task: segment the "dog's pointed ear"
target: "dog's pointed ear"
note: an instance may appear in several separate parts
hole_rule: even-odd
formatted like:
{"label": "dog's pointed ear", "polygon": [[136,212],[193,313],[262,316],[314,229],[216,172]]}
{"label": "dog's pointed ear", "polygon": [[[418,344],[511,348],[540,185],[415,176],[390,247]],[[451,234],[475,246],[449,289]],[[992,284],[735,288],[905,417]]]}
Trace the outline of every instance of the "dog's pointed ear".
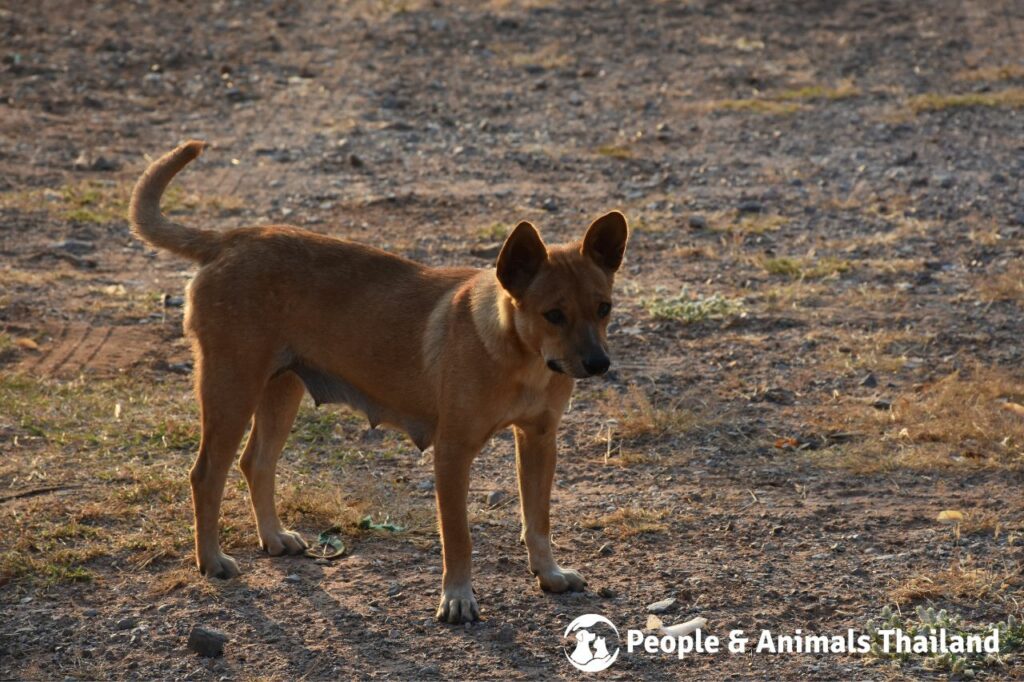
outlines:
{"label": "dog's pointed ear", "polygon": [[625,216],[621,212],[613,211],[594,221],[587,231],[581,249],[582,254],[590,258],[601,267],[609,272],[616,272],[622,263],[629,232]]}
{"label": "dog's pointed ear", "polygon": [[498,279],[504,289],[517,299],[521,298],[547,258],[547,249],[537,230],[531,223],[524,221],[519,223],[506,239],[498,256],[496,266]]}

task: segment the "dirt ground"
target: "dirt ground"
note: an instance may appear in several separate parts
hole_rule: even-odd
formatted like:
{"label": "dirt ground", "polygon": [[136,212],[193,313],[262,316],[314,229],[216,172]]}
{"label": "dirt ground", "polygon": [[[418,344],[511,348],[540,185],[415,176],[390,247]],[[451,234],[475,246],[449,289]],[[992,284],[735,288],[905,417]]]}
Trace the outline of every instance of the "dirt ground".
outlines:
{"label": "dirt ground", "polygon": [[[916,606],[933,607],[965,633],[1024,614],[1024,345],[1024,4],[1012,0],[793,2],[336,2],[42,2],[0,4],[0,677],[42,679],[580,678],[563,655],[562,631],[577,615],[599,612],[624,629],[645,627],[648,603],[675,596],[665,623],[703,616],[710,634],[868,631],[888,606],[907,627],[922,624]],[[528,218],[551,243],[577,238],[593,218],[614,207],[625,211],[634,228],[612,316],[613,372],[580,384],[564,423],[553,508],[557,556],[590,580],[586,594],[546,595],[536,587],[520,544],[511,437],[498,435],[476,461],[470,503],[480,624],[456,628],[432,621],[441,582],[429,453],[420,453],[399,434],[371,432],[355,413],[305,404],[279,470],[282,514],[309,538],[337,526],[349,549],[343,559],[271,558],[259,553],[243,481],[233,473],[224,510],[224,540],[244,574],[227,583],[199,578],[192,563],[187,469],[199,441],[180,298],[193,266],[133,240],[124,215],[128,190],[148,160],[193,136],[217,145],[177,180],[164,205],[178,220],[222,228],[273,220],[370,243],[430,264],[490,265],[508,227]],[[958,662],[926,656],[740,654],[676,658],[624,650],[604,676],[616,679],[1024,679],[1024,629],[998,657]],[[230,637],[222,658],[200,659],[185,644],[194,624],[217,628]],[[401,532],[360,530],[364,516],[397,524]]]}

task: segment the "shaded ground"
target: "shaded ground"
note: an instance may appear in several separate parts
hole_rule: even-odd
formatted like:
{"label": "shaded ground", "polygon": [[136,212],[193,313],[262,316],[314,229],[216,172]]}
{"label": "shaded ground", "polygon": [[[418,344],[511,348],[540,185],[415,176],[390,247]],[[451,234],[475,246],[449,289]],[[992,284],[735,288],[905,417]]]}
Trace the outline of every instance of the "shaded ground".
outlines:
{"label": "shaded ground", "polygon": [[[947,608],[971,628],[1021,614],[1024,527],[1022,382],[1024,187],[1024,9],[1015,2],[587,3],[537,2],[523,3],[212,3],[6,3],[0,11],[0,448],[0,666],[4,676],[42,678],[576,677],[561,651],[560,632],[580,613],[602,613],[622,628],[643,627],[648,603],[675,595],[668,622],[704,615],[716,635],[735,629],[839,633],[866,626],[888,604],[912,618],[916,604]],[[186,470],[198,438],[178,297],[193,268],[132,240],[123,216],[127,192],[147,160],[191,136],[217,145],[181,178],[166,204],[181,220],[224,227],[273,220],[373,243],[428,263],[487,265],[509,225],[529,218],[550,242],[576,238],[592,219],[613,206],[626,211],[634,229],[614,315],[615,370],[605,381],[581,383],[563,432],[554,508],[559,557],[588,576],[593,592],[551,597],[536,590],[519,544],[511,439],[499,436],[477,460],[471,504],[481,624],[455,629],[431,621],[441,582],[429,459],[396,435],[369,434],[355,415],[305,406],[280,471],[284,515],[309,537],[335,523],[345,528],[350,555],[331,564],[260,556],[239,476],[229,483],[224,537],[245,573],[230,584],[204,582],[192,568]],[[897,662],[862,655],[669,657],[622,653],[607,677],[890,679],[950,674],[946,663],[918,658]],[[232,638],[223,659],[199,660],[184,645],[197,622],[222,629]],[[977,674],[999,680],[1024,675],[1020,649],[997,662],[971,663]],[[408,529],[395,535],[359,532],[356,521],[368,513]],[[935,522],[942,509],[963,512],[958,527]],[[484,502],[494,489],[507,494],[496,506]]]}

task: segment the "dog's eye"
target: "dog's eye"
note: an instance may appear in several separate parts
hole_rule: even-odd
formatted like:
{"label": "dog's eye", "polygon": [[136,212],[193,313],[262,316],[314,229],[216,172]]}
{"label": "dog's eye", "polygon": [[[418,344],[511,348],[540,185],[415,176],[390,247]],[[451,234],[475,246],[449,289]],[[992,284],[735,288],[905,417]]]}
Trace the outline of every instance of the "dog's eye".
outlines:
{"label": "dog's eye", "polygon": [[611,309],[611,304],[607,302],[603,302],[599,304],[597,311],[598,318],[603,318],[607,317],[610,313]]}
{"label": "dog's eye", "polygon": [[566,318],[563,312],[558,309],[553,309],[544,313],[543,315],[548,322],[555,325],[560,325],[566,323]]}

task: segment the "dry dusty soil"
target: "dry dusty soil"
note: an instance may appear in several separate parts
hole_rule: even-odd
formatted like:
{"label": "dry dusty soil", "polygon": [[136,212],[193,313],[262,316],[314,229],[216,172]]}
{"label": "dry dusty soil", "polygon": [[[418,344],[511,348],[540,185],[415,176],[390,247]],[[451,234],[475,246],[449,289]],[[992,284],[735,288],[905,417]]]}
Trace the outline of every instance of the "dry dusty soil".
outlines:
{"label": "dry dusty soil", "polygon": [[[887,606],[905,628],[923,627],[930,606],[962,633],[1022,615],[1024,544],[1024,283],[1024,4],[1011,0],[522,2],[17,2],[2,1],[0,19],[0,677],[44,679],[580,678],[563,655],[562,631],[578,614],[602,613],[623,629],[645,627],[648,603],[674,596],[665,623],[704,616],[707,634],[869,631]],[[552,242],[574,239],[603,211],[622,208],[634,228],[609,334],[616,363],[607,378],[580,383],[561,433],[553,518],[559,558],[589,578],[586,594],[546,595],[536,587],[520,545],[511,438],[497,435],[476,461],[470,507],[481,623],[457,628],[432,621],[441,579],[429,451],[421,454],[399,434],[374,432],[346,409],[303,407],[280,470],[281,514],[308,537],[336,526],[348,549],[333,562],[260,554],[241,476],[231,476],[224,512],[224,541],[245,572],[230,582],[206,581],[193,569],[187,469],[199,441],[180,297],[194,267],[133,240],[124,216],[128,190],[149,159],[191,136],[217,145],[178,179],[164,206],[177,220],[219,228],[273,221],[367,242],[429,264],[490,265],[508,226],[527,218]],[[999,655],[966,659],[866,654],[664,656],[626,650],[603,676],[615,679],[1024,679],[1023,629],[1010,622]],[[196,624],[221,629],[229,638],[222,658],[199,658],[185,644]],[[363,517],[400,526],[400,531],[359,529]]]}

